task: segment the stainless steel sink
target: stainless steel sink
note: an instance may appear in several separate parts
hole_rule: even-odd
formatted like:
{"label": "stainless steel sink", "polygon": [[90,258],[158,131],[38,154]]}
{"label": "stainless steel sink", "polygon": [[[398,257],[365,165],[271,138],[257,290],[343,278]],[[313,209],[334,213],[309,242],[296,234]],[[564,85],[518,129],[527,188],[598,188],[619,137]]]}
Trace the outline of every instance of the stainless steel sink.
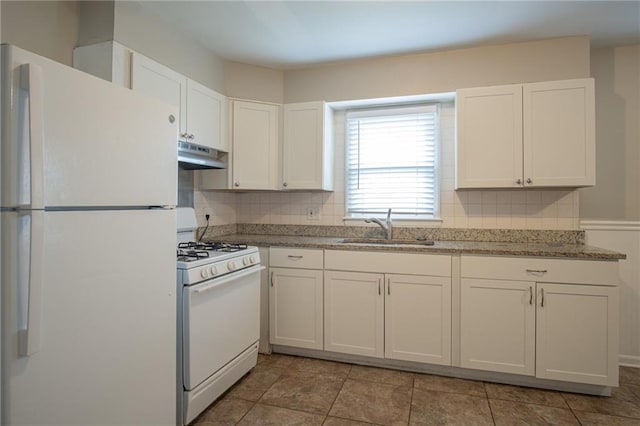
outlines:
{"label": "stainless steel sink", "polygon": [[417,245],[430,246],[436,243],[432,240],[390,240],[379,238],[345,238],[338,241],[339,243],[352,244],[372,244],[379,245],[377,244],[390,245]]}

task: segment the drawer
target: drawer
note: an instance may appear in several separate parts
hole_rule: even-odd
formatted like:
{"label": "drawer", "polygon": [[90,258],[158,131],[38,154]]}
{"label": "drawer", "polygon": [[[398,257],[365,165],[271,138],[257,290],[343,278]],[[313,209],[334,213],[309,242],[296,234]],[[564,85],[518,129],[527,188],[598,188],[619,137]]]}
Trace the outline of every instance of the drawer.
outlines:
{"label": "drawer", "polygon": [[269,266],[274,267],[296,268],[307,269],[323,269],[323,250],[319,249],[281,248],[283,247],[271,247],[269,253]]}
{"label": "drawer", "polygon": [[379,273],[387,273],[440,276],[451,277],[451,255],[445,255],[426,254],[408,253],[377,252],[325,250],[325,270],[355,271]]}
{"label": "drawer", "polygon": [[573,259],[560,259],[513,257],[469,256],[462,255],[461,260],[461,278],[470,278],[500,279],[524,281],[587,284],[614,286],[618,285],[618,265],[616,261],[597,261]]}

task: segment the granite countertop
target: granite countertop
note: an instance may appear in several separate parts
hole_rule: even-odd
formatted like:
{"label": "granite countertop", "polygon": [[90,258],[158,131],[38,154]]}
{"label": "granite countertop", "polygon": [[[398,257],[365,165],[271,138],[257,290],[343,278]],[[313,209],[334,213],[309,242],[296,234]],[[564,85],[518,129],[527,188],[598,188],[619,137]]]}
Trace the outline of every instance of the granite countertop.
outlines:
{"label": "granite countertop", "polygon": [[582,244],[554,243],[534,243],[471,241],[435,241],[435,245],[429,246],[414,244],[382,244],[360,243],[342,243],[343,238],[333,237],[317,237],[263,234],[233,234],[216,237],[217,241],[236,242],[263,247],[275,246],[343,250],[382,251],[446,254],[476,254],[510,256],[545,257],[611,261],[625,259],[627,255],[620,253]]}

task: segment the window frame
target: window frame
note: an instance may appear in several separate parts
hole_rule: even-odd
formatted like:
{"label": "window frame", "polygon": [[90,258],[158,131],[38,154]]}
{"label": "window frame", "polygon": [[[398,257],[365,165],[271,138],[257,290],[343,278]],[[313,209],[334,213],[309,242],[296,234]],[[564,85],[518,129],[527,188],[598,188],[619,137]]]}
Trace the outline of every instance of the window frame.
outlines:
{"label": "window frame", "polygon": [[395,222],[431,222],[441,223],[440,212],[440,173],[441,161],[440,157],[441,145],[441,138],[440,134],[441,126],[440,101],[425,101],[416,103],[399,103],[379,104],[374,107],[356,107],[346,109],[344,119],[344,159],[345,163],[344,170],[345,176],[344,183],[345,197],[344,201],[345,211],[344,221],[359,221],[371,217],[385,218],[387,213],[365,213],[349,212],[349,198],[351,194],[349,190],[349,152],[350,148],[349,131],[349,119],[363,117],[402,115],[421,109],[427,112],[435,112],[435,133],[433,145],[434,152],[433,189],[433,214],[406,214],[394,215],[392,210],[392,216]]}

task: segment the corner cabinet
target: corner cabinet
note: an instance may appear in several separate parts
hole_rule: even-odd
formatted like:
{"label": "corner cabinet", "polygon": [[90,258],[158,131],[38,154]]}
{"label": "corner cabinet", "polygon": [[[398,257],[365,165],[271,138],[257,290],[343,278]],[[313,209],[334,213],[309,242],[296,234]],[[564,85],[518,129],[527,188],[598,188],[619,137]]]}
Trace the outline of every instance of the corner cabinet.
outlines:
{"label": "corner cabinet", "polygon": [[451,365],[451,256],[434,255],[326,250],[325,254],[324,299],[325,334],[325,350],[329,351],[383,358],[446,365]]}
{"label": "corner cabinet", "polygon": [[232,150],[231,189],[252,190],[274,190],[279,188],[278,156],[280,105],[238,100],[231,100],[231,130]]}
{"label": "corner cabinet", "polygon": [[116,42],[109,41],[75,48],[73,54],[73,63],[74,67],[119,85],[140,92],[178,107],[179,117],[179,140],[196,144],[224,152],[228,151],[227,132],[227,98],[211,89],[159,63]]}
{"label": "corner cabinet", "polygon": [[460,349],[461,367],[534,376],[538,378],[606,386],[618,386],[618,314],[617,263],[580,260],[567,260],[532,258],[507,258],[476,256],[461,256],[461,294]]}
{"label": "corner cabinet", "polygon": [[593,78],[570,80],[463,89],[456,91],[456,188],[576,187],[595,186],[595,103]]}
{"label": "corner cabinet", "polygon": [[144,93],[179,107],[180,114],[179,123],[179,140],[222,151],[229,151],[226,136],[226,116],[227,104],[226,97],[142,55],[136,53],[132,54],[132,66],[131,89]]}
{"label": "corner cabinet", "polygon": [[332,112],[325,102],[308,102],[304,103],[285,104],[283,108],[283,124],[282,189],[289,190],[333,190],[333,154],[332,121]]}

